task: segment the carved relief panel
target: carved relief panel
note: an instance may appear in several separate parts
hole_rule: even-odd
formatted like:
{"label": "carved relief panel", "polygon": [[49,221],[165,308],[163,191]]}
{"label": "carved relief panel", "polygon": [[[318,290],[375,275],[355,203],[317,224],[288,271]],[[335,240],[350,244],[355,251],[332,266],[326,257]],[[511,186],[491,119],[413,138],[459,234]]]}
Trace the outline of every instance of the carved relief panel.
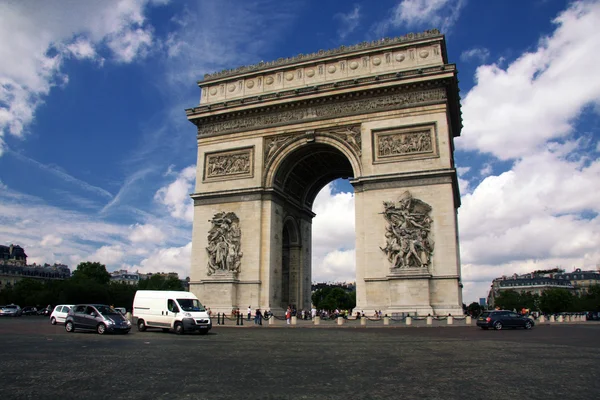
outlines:
{"label": "carved relief panel", "polygon": [[245,148],[211,153],[205,153],[204,170],[203,182],[231,179],[250,178],[253,176],[254,154],[254,147]]}
{"label": "carved relief panel", "polygon": [[401,161],[407,159],[416,159],[423,158],[438,157],[436,128],[434,124],[420,125],[396,129],[377,131],[373,131],[373,157],[374,163]]}
{"label": "carved relief panel", "polygon": [[214,215],[210,221],[212,225],[208,235],[208,246],[206,250],[209,258],[207,268],[207,273],[209,276],[214,274],[219,275],[228,274],[235,275],[240,272],[242,254],[241,249],[241,230],[239,224],[239,219],[235,213],[231,212],[221,212]]}
{"label": "carved relief panel", "polygon": [[409,191],[405,191],[397,202],[391,201],[383,201],[384,212],[382,213],[387,224],[385,234],[386,246],[380,248],[386,255],[391,267],[392,272],[408,268],[428,268],[431,264],[434,248],[434,243],[431,230],[433,221],[430,215],[432,209],[430,205],[418,199],[412,197]]}

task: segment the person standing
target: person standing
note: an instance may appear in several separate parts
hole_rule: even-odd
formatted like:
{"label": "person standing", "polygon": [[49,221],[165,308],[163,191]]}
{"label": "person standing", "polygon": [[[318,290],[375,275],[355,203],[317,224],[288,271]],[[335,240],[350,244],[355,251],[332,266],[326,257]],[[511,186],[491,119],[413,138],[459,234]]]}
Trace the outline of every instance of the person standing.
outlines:
{"label": "person standing", "polygon": [[255,325],[262,325],[262,314],[260,310],[261,309],[256,309],[255,313],[255,317],[254,321]]}
{"label": "person standing", "polygon": [[288,326],[291,322],[291,312],[292,314],[290,307],[288,307],[286,311],[285,317],[286,319],[286,324],[288,324]]}
{"label": "person standing", "polygon": [[251,307],[249,304],[247,311],[247,320],[250,321],[251,317],[251,311],[252,313]]}

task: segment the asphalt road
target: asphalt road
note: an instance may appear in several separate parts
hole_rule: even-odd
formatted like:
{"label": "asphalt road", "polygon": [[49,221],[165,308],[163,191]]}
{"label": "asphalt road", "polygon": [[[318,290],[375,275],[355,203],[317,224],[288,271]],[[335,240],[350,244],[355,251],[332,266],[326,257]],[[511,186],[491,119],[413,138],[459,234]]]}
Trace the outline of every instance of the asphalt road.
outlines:
{"label": "asphalt road", "polygon": [[177,335],[158,331],[141,333],[134,330],[126,335],[98,335],[94,333],[65,333],[63,326],[51,326],[45,317],[0,318],[0,399],[234,399],[489,399],[512,398],[547,399],[600,399],[600,324],[585,324],[540,326],[530,330],[483,331],[475,327],[351,328],[314,328],[234,326],[213,328],[209,335]]}

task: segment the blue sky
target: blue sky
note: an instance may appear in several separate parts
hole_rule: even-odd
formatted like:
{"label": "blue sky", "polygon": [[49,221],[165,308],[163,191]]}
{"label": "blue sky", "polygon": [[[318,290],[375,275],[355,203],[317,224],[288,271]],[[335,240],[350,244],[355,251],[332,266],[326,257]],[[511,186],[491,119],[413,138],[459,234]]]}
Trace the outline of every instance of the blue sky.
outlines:
{"label": "blue sky", "polygon": [[[31,262],[64,262],[73,268],[82,260],[102,261],[110,270],[173,271],[189,276],[192,204],[188,195],[193,191],[196,157],[195,127],[186,120],[184,109],[198,104],[200,93],[196,83],[204,74],[223,69],[438,27],[446,34],[449,60],[458,65],[464,125],[462,136],[456,140],[462,202],[459,214],[465,303],[485,297],[492,277],[556,266],[594,269],[600,262],[600,191],[599,132],[600,74],[595,70],[600,61],[600,1],[525,1],[424,0],[336,2],[296,1],[182,1],[146,0],[22,2],[6,0],[0,3],[0,218],[0,243],[25,246]],[[348,185],[338,181],[322,190],[315,204],[313,278],[319,280],[353,280],[354,268],[354,200]]]}

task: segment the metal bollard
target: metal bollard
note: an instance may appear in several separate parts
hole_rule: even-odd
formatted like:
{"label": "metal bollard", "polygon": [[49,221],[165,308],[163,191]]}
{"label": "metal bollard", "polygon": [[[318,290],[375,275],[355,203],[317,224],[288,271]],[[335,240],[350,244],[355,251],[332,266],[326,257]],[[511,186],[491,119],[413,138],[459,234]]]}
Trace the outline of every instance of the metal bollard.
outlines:
{"label": "metal bollard", "polygon": [[405,320],[406,325],[408,326],[412,325],[412,318],[409,316],[407,316]]}
{"label": "metal bollard", "polygon": [[360,321],[360,325],[362,326],[366,326],[367,324],[367,318],[365,317],[361,317]]}
{"label": "metal bollard", "polygon": [[453,323],[453,318],[451,314],[449,314],[447,318],[447,325],[452,325]]}
{"label": "metal bollard", "polygon": [[243,326],[243,324],[244,320],[243,315],[239,314],[240,316],[240,325]]}

